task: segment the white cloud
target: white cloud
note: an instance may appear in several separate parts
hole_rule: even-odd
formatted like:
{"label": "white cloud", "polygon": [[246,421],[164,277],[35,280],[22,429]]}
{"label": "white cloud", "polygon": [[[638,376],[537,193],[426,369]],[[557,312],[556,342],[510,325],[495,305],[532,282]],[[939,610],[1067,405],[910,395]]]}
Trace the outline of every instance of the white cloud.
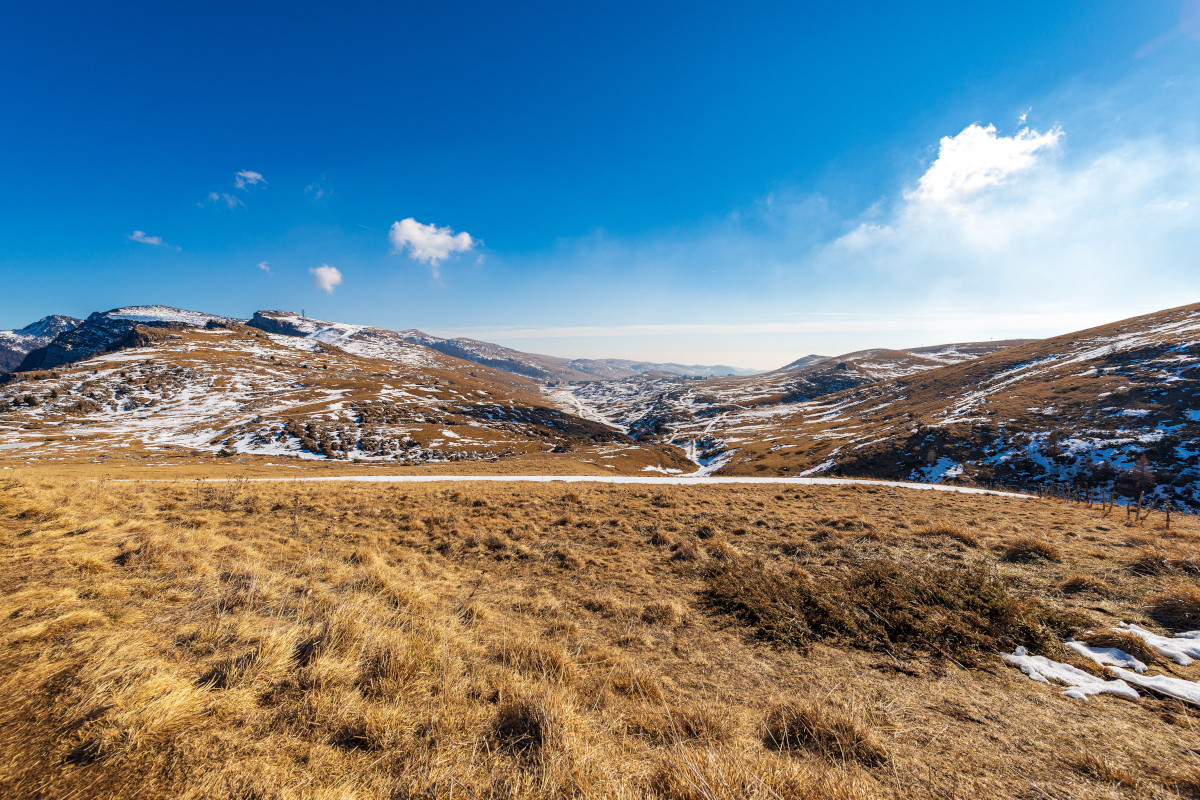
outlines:
{"label": "white cloud", "polygon": [[223,203],[231,210],[239,206],[244,206],[243,201],[236,196],[228,193],[224,193],[210,192],[208,196],[208,201],[213,204]]}
{"label": "white cloud", "polygon": [[1040,152],[1055,147],[1063,135],[1061,129],[1055,128],[1043,134],[1025,127],[1012,136],[998,136],[994,125],[982,126],[973,123],[955,136],[944,136],[940,142],[938,157],[921,178],[916,189],[907,195],[911,199],[946,205],[957,203],[987,188],[1001,184],[1012,176],[1030,169],[1036,164]]}
{"label": "white cloud", "polygon": [[173,247],[180,251],[180,247],[171,245],[167,243],[159,236],[152,236],[140,230],[135,230],[133,233],[125,235],[128,240],[140,243],[157,246]]}
{"label": "white cloud", "polygon": [[342,283],[343,277],[339,269],[333,266],[325,264],[308,270],[314,275],[314,285],[332,295],[336,287]]}
{"label": "white cloud", "polygon": [[271,270],[270,263],[266,261],[261,261],[257,264],[257,268],[267,273],[267,274],[271,274]]}
{"label": "white cloud", "polygon": [[1042,156],[1062,138],[1062,131],[1020,133],[1011,137],[997,137],[992,128],[973,125],[957,136],[943,139],[940,157],[921,178],[916,189],[902,194],[889,210],[858,223],[851,232],[815,252],[808,263],[821,276],[837,276],[837,286],[858,285],[860,297],[907,297],[941,305],[974,304],[1017,309],[1048,298],[1069,300],[1081,305],[1127,300],[1150,304],[1196,301],[1194,285],[1189,275],[1194,268],[1195,238],[1200,227],[1200,149],[1190,144],[1169,144],[1156,138],[1133,139],[1092,148],[1087,154],[1064,151],[1059,159]]}
{"label": "white cloud", "polygon": [[410,217],[393,223],[388,234],[394,252],[399,253],[407,249],[409,256],[415,260],[428,264],[432,269],[434,277],[438,277],[440,264],[452,254],[459,252],[468,252],[474,249],[476,242],[467,232],[456,233],[449,227],[440,227],[430,224],[423,224]]}
{"label": "white cloud", "polygon": [[325,191],[323,187],[316,183],[311,183],[313,184],[306,185],[304,190],[305,194],[313,200],[319,200],[323,198],[325,194]]}
{"label": "white cloud", "polygon": [[261,183],[266,183],[265,179],[262,174],[255,171],[245,170],[235,173],[235,180],[234,184],[235,188],[241,189]]}

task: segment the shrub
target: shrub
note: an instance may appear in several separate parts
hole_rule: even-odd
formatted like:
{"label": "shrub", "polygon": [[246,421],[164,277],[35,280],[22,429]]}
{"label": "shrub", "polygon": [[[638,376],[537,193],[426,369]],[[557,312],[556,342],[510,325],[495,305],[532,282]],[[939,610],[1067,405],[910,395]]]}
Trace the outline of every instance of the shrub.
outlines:
{"label": "shrub", "polygon": [[765,723],[764,743],[770,748],[778,750],[807,750],[835,763],[855,761],[868,766],[884,763],[887,759],[887,752],[872,730],[855,715],[844,709],[810,700],[798,700],[774,707],[768,714]]}
{"label": "shrub", "polygon": [[1038,561],[1061,561],[1061,551],[1051,543],[1029,536],[1024,536],[1012,541],[1003,551],[1003,560],[1010,562],[1028,563]]}
{"label": "shrub", "polygon": [[1041,649],[1054,641],[1050,627],[1070,627],[1054,623],[1051,615],[1028,598],[1012,591],[1008,583],[983,565],[898,563],[885,556],[860,560],[844,574],[817,578],[798,568],[783,573],[760,562],[717,562],[708,570],[704,597],[711,607],[734,616],[767,640],[804,648],[814,639],[839,637],[866,649],[908,648],[945,654],[964,662],[977,662],[980,652],[993,652],[1020,644]]}
{"label": "shrub", "polygon": [[1151,598],[1147,610],[1147,615],[1156,622],[1172,630],[1194,630],[1200,627],[1200,588],[1190,584],[1177,584]]}
{"label": "shrub", "polygon": [[1059,586],[1062,592],[1070,594],[1088,593],[1103,597],[1111,596],[1112,590],[1106,583],[1094,577],[1081,574],[1073,574]]}
{"label": "shrub", "polygon": [[1150,647],[1143,638],[1127,631],[1109,628],[1086,633],[1082,638],[1088,644],[1094,647],[1107,648],[1115,648],[1123,651],[1147,664],[1157,663],[1161,660],[1157,652]]}

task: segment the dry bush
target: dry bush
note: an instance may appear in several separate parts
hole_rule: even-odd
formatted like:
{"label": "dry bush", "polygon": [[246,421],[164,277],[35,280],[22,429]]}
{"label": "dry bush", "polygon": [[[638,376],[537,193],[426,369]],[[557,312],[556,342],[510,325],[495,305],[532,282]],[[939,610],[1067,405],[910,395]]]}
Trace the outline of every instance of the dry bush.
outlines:
{"label": "dry bush", "polygon": [[549,552],[547,556],[558,563],[561,568],[569,570],[577,570],[582,568],[585,563],[582,558],[565,547],[557,547]]}
{"label": "dry bush", "polygon": [[932,562],[902,563],[881,557],[858,560],[845,575],[816,578],[799,569],[781,573],[760,561],[709,567],[705,597],[711,607],[737,617],[767,639],[804,648],[813,639],[840,637],[860,647],[908,648],[947,654],[963,662],[977,663],[981,653],[1010,648],[1020,643],[1041,650],[1055,641],[1050,628],[1063,625],[1028,597],[1013,591],[1007,582],[982,565],[941,564]]}
{"label": "dry bush", "polygon": [[1139,783],[1136,777],[1127,770],[1104,757],[1096,755],[1088,751],[1084,751],[1068,761],[1072,768],[1080,774],[1098,781],[1115,784],[1127,789],[1136,789]]}
{"label": "dry bush", "polygon": [[699,560],[702,556],[702,552],[695,542],[687,540],[672,545],[671,549],[672,551],[671,560],[685,562],[690,562]]}
{"label": "dry bush", "polygon": [[1161,658],[1158,653],[1147,644],[1145,640],[1135,634],[1120,629],[1108,628],[1095,631],[1090,631],[1082,635],[1082,640],[1089,645],[1102,648],[1116,648],[1134,657],[1147,664],[1156,664],[1161,662]]}
{"label": "dry bush", "polygon": [[1133,558],[1126,562],[1125,567],[1132,574],[1142,576],[1157,576],[1171,573],[1176,571],[1176,567],[1168,552],[1156,549],[1147,548],[1142,550]]}
{"label": "dry bush", "polygon": [[791,800],[870,800],[881,796],[868,781],[840,770],[819,767],[790,758],[781,758],[769,752],[755,752],[729,747],[707,749],[680,744],[662,756],[650,782],[651,791],[662,800]]}
{"label": "dry bush", "polygon": [[1107,597],[1112,595],[1112,588],[1102,580],[1085,574],[1075,573],[1062,582],[1059,587],[1062,592],[1069,594],[1089,593],[1101,597]]}
{"label": "dry bush", "polygon": [[547,747],[561,749],[569,733],[572,713],[567,700],[561,693],[539,693],[532,695],[507,698],[499,706],[491,729],[497,743],[504,747],[515,750],[540,750]]}
{"label": "dry bush", "polygon": [[1061,550],[1050,542],[1031,536],[1022,536],[1010,542],[1003,550],[1003,559],[1009,562],[1026,563],[1040,561],[1061,561],[1062,557]]}
{"label": "dry bush", "polygon": [[628,618],[638,616],[638,608],[610,591],[602,594],[586,598],[580,601],[583,608],[607,618]]}
{"label": "dry bush", "polygon": [[683,620],[684,614],[678,603],[671,601],[653,601],[646,604],[643,608],[641,618],[648,623],[673,627],[679,625]]}
{"label": "dry bush", "polygon": [[736,560],[741,556],[740,552],[731,545],[728,541],[723,538],[716,538],[709,541],[705,546],[705,550],[710,558],[720,561],[732,561]]}
{"label": "dry bush", "polygon": [[873,731],[860,716],[844,708],[810,699],[802,699],[775,706],[767,714],[764,725],[764,743],[771,748],[784,751],[805,750],[815,753],[834,763],[858,762],[867,766],[875,766],[886,762],[888,753]]}
{"label": "dry bush", "polygon": [[497,661],[525,674],[558,683],[569,682],[575,673],[575,667],[563,647],[533,639],[520,639],[509,637],[496,644],[492,649],[492,657]]}
{"label": "dry bush", "polygon": [[977,536],[963,526],[943,521],[921,526],[914,531],[915,535],[923,537],[946,537],[968,546],[978,547],[980,542]]}
{"label": "dry bush", "polygon": [[1200,588],[1193,584],[1180,583],[1173,585],[1150,598],[1146,613],[1151,619],[1169,629],[1179,631],[1195,630],[1200,628]]}
{"label": "dry bush", "polygon": [[269,634],[247,651],[237,656],[218,663],[201,682],[216,689],[252,688],[280,681],[295,668],[297,657],[297,642],[289,630]]}
{"label": "dry bush", "polygon": [[728,713],[718,713],[710,707],[693,703],[684,703],[669,707],[642,707],[625,717],[626,730],[631,735],[646,739],[656,745],[677,744],[689,741],[712,743],[724,742],[732,739],[736,730],[736,719]]}
{"label": "dry bush", "polygon": [[445,671],[445,666],[441,662],[437,643],[427,636],[397,635],[374,641],[363,659],[362,669],[358,682],[361,689],[366,696],[378,698],[397,698],[413,690],[414,684],[431,679]]}
{"label": "dry bush", "polygon": [[660,547],[673,544],[673,540],[657,526],[655,526],[647,542],[653,546]]}

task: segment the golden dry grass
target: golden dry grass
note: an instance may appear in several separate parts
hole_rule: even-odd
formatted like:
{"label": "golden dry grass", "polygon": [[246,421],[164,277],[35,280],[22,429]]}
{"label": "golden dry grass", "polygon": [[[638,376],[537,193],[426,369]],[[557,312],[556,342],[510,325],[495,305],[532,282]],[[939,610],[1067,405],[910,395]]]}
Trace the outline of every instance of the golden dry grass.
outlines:
{"label": "golden dry grass", "polygon": [[[1146,625],[1162,580],[1119,567],[1135,543],[1096,513],[1058,503],[938,495],[879,487],[620,487],[603,485],[155,484],[71,481],[47,472],[13,470],[0,485],[0,795],[7,797],[224,798],[696,798],[1055,797],[1186,797],[1197,769],[1195,714],[1165,701],[1070,700],[1002,665],[995,653],[1017,641],[1000,623],[1030,611],[1047,631],[1109,628],[1122,619]],[[714,581],[752,567],[770,575],[804,575],[816,585],[854,592],[853,627],[793,645],[788,637],[766,639],[710,601]],[[938,599],[936,577],[968,576],[1008,617]],[[1196,556],[1200,527],[1187,518],[1153,537],[1174,564]],[[1007,562],[1005,549],[1033,532],[1059,550],[1061,561]],[[1106,594],[1064,592],[1061,586],[1080,578],[1104,583]],[[961,649],[933,646],[933,622],[961,637]],[[1120,756],[1069,759],[1100,740]],[[873,628],[870,615],[900,603]]]}

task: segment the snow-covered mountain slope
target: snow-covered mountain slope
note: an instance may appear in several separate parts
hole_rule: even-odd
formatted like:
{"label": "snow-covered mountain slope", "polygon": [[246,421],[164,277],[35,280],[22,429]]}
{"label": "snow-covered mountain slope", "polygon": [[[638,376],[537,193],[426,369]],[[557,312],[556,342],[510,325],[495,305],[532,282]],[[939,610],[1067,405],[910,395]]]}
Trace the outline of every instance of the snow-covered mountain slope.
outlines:
{"label": "snow-covered mountain slope", "polygon": [[78,327],[83,321],[72,317],[60,315],[50,315],[22,328],[8,331],[0,331],[0,370],[11,371],[18,367],[30,352],[46,345],[59,335]]}
{"label": "snow-covered mountain slope", "polygon": [[288,338],[283,340],[290,346],[313,350],[322,345],[329,345],[357,355],[381,359],[416,367],[436,367],[452,369],[462,365],[455,359],[448,359],[443,355],[409,339],[401,333],[375,327],[311,319],[290,312],[259,310],[247,321],[249,326]]}
{"label": "snow-covered mountain slope", "polygon": [[203,326],[210,322],[225,323],[237,321],[225,317],[158,305],[122,307],[105,312],[95,312],[77,326],[59,333],[48,342],[30,351],[17,368],[22,371],[50,369],[91,357],[114,348],[138,326],[154,328],[185,328]]}
{"label": "snow-covered mountain slope", "polygon": [[643,374],[656,375],[682,375],[747,374],[752,371],[732,367],[643,362],[618,359],[572,359],[519,351],[489,342],[466,338],[442,338],[414,329],[395,331],[365,326],[314,320],[286,311],[257,311],[248,322],[251,326],[272,332],[292,336],[311,338],[364,354],[397,358],[404,349],[399,340],[421,346],[422,350],[410,349],[410,353],[425,352],[425,348],[456,358],[545,382],[577,382],[629,377]]}
{"label": "snow-covered mountain slope", "polygon": [[411,341],[418,342],[449,355],[548,382],[570,382],[619,379],[642,375],[655,376],[697,376],[754,374],[753,370],[721,365],[684,365],[673,363],[644,362],[622,359],[570,359],[518,351],[492,343],[466,338],[447,339],[433,336],[411,328],[400,333]]}
{"label": "snow-covered mountain slope", "polygon": [[[637,446],[608,427],[550,408],[529,379],[461,361],[404,341],[404,346],[426,351],[425,360],[361,355],[317,339],[268,333],[231,321],[202,326],[138,325],[117,348],[47,371],[20,373],[0,390],[0,459],[155,459],[171,454],[220,452],[403,464],[479,460],[566,451],[588,453],[594,464],[628,472],[660,461],[670,467],[687,467],[682,456]],[[362,332],[342,331],[341,338],[353,346]]]}
{"label": "snow-covered mountain slope", "polygon": [[750,408],[802,402],[848,389],[938,368],[951,361],[972,358],[971,352],[996,352],[1008,343],[971,343],[922,348],[937,358],[906,351],[883,349],[864,350],[835,357],[808,355],[775,371],[748,376],[696,381],[667,376],[616,378],[600,383],[555,388],[551,395],[565,408],[583,409],[591,418],[602,419],[643,440],[665,438],[667,442],[678,425]]}
{"label": "snow-covered mountain slope", "polygon": [[677,443],[695,442],[725,459],[721,474],[836,474],[920,480],[959,478],[1031,488],[1047,481],[1102,485],[1130,494],[1145,488],[1193,507],[1200,505],[1200,303],[1006,349],[955,364],[853,388],[800,403],[729,409],[671,427],[671,435]]}

